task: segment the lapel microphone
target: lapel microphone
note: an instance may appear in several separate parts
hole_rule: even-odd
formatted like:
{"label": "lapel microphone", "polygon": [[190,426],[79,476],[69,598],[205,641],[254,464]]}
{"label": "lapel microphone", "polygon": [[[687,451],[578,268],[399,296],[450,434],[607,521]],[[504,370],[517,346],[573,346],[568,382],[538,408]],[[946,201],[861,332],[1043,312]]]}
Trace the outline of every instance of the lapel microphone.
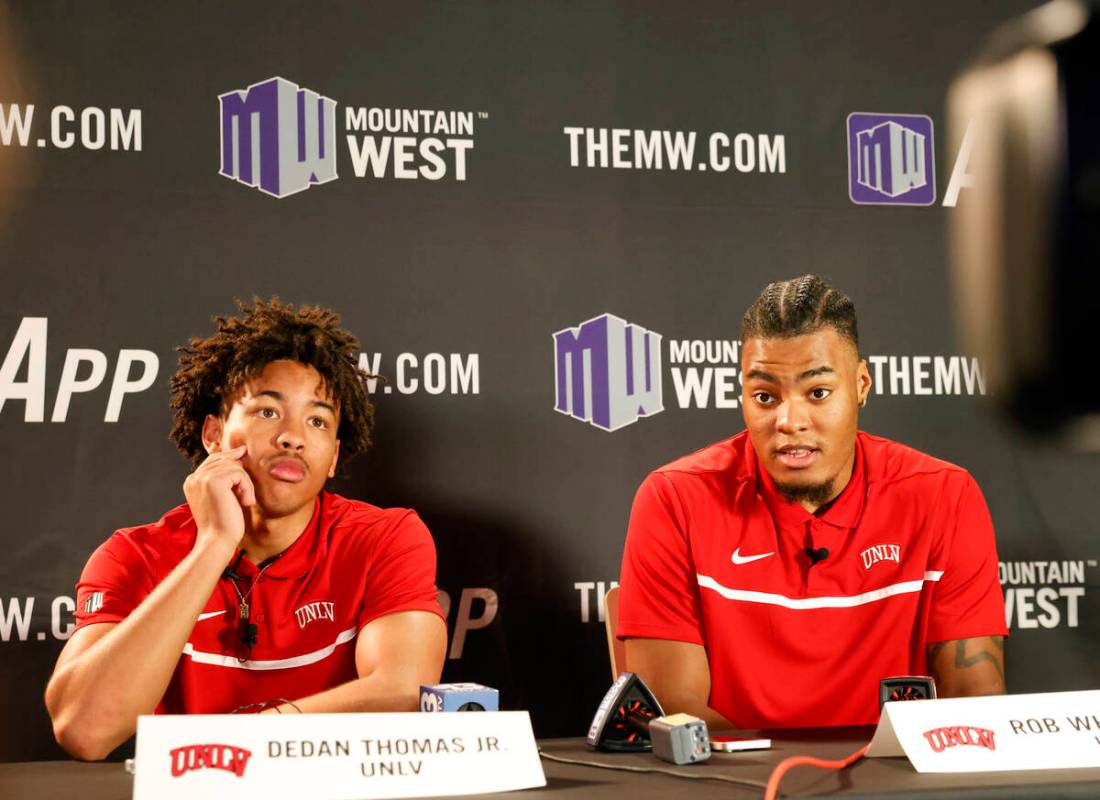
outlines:
{"label": "lapel microphone", "polygon": [[823,547],[815,549],[811,547],[806,547],[804,551],[810,560],[809,566],[812,567],[827,558],[829,554],[828,548]]}
{"label": "lapel microphone", "polygon": [[235,580],[240,578],[241,576],[237,574],[236,570],[245,554],[245,550],[241,549],[232,564],[226,567],[221,576],[222,579],[231,579]]}
{"label": "lapel microphone", "polygon": [[245,554],[245,550],[241,549],[233,563],[224,570],[222,578],[230,581],[239,600],[237,617],[240,622],[240,641],[246,651],[244,656],[239,656],[238,660],[242,662],[248,658],[252,647],[258,642],[258,625],[251,621],[251,608],[248,602],[265,571],[281,557],[281,552],[264,560],[261,564],[247,591],[242,593],[237,583],[242,577],[235,571]]}
{"label": "lapel microphone", "polygon": [[242,645],[247,648],[246,655],[237,659],[241,661],[246,660],[252,648],[258,641],[258,625],[250,621],[251,610],[247,601],[265,571],[282,556],[282,552],[266,559],[259,565],[259,569],[247,592],[242,593],[236,582],[242,578],[236,571],[245,554],[245,550],[241,549],[232,564],[226,567],[222,574],[221,579],[230,581],[239,599],[238,612],[237,616],[240,621],[240,640]]}

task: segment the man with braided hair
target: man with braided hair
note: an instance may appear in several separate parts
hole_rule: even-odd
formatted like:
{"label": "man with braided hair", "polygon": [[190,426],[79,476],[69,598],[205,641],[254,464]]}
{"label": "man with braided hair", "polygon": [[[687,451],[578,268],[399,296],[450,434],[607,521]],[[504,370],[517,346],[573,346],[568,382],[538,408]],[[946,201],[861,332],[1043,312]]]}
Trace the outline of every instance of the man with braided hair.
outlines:
{"label": "man with braided hair", "polygon": [[742,320],[742,409],[746,431],[657,469],[643,482],[634,501],[623,558],[617,635],[625,641],[627,668],[642,675],[669,713],[685,711],[706,719],[712,728],[761,728],[874,724],[878,719],[878,682],[885,677],[932,674],[941,697],[1004,693],[1003,638],[1007,633],[991,519],[979,488],[966,470],[857,429],[858,416],[871,388],[871,378],[859,349],[855,311],[850,299],[818,277],[809,275],[768,285]]}
{"label": "man with braided hair", "polygon": [[171,382],[172,439],[196,467],[182,485],[187,502],[166,513],[157,523],[119,530],[92,555],[77,586],[77,627],[61,653],[45,694],[58,743],[80,759],[102,758],[134,733],[138,715],[152,713],[216,713],[245,710],[279,713],[390,710],[416,710],[419,684],[439,681],[447,636],[435,592],[435,548],[426,527],[412,510],[379,508],[324,491],[340,457],[346,460],[368,448],[374,413],[358,366],[359,344],[329,309],[290,306],[274,300],[242,305],[239,317],[215,317],[218,332],[180,348],[180,367]]}

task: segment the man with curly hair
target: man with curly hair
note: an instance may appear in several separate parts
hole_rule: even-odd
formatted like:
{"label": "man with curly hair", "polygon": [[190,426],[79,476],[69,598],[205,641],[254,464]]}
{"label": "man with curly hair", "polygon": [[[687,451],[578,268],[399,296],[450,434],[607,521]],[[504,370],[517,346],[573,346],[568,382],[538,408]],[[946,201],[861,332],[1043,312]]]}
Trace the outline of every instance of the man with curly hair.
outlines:
{"label": "man with curly hair", "polygon": [[667,711],[695,713],[716,728],[777,728],[876,724],[879,680],[902,675],[933,675],[942,697],[1004,693],[1003,637],[1007,635],[992,522],[980,489],[966,470],[858,429],[859,414],[873,382],[860,353],[853,301],[817,276],[810,275],[769,284],[743,317],[741,337],[741,407],[746,430],[653,471],[638,490],[630,518],[623,559],[617,635],[625,640],[626,667],[644,677]]}
{"label": "man with curly hair", "polygon": [[153,713],[220,713],[246,709],[271,713],[415,710],[420,684],[439,681],[447,639],[435,587],[435,551],[429,532],[412,510],[382,509],[324,491],[338,464],[368,448],[374,413],[358,365],[359,344],[329,309],[289,306],[276,301],[242,304],[240,317],[216,317],[217,333],[181,348],[180,367],[170,383],[174,442],[196,467],[183,484],[186,501],[155,523],[119,530],[92,555],[77,586],[77,627],[61,653],[45,694],[58,743],[80,759],[102,758],[133,734],[138,715]]}

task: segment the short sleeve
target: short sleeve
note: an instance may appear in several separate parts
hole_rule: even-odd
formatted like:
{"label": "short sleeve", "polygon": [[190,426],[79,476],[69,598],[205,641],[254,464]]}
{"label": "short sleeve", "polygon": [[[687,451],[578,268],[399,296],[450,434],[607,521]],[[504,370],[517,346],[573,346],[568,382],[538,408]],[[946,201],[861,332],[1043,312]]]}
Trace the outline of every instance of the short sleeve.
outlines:
{"label": "short sleeve", "polygon": [[77,629],[92,624],[108,622],[119,623],[132,612],[152,589],[144,564],[129,541],[122,534],[116,533],[96,549],[86,564],[76,587],[76,606],[75,613]]}
{"label": "short sleeve", "polygon": [[942,574],[933,591],[927,638],[929,642],[950,641],[981,636],[1007,635],[1004,601],[998,577],[998,562],[992,521],[984,498],[975,481],[968,475],[956,510],[953,535],[943,538],[943,545],[950,549],[942,555]]}
{"label": "short sleeve", "polygon": [[436,554],[433,540],[427,528],[414,511],[405,512],[378,542],[371,555],[368,567],[366,589],[358,620],[360,629],[376,618],[399,611],[422,610],[443,616],[437,597],[436,578]]}
{"label": "short sleeve", "polygon": [[674,487],[666,476],[653,472],[642,484],[635,497],[629,521],[620,579],[619,616],[616,634],[619,638],[654,638],[704,644],[700,598],[688,532],[688,518]]}

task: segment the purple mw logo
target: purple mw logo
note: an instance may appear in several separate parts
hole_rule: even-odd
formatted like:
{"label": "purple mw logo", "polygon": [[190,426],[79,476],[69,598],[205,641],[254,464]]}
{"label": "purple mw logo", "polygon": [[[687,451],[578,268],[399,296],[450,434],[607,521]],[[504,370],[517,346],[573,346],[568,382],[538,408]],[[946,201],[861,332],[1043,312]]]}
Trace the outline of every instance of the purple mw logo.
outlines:
{"label": "purple mw logo", "polygon": [[567,328],[554,333],[556,399],[555,410],[611,432],[634,422],[641,416],[650,416],[663,411],[661,372],[661,335],[641,328],[611,314],[602,314],[574,328]]}
{"label": "purple mw logo", "polygon": [[922,115],[865,113],[851,113],[847,119],[849,175],[849,197],[856,204],[930,205],[936,202],[933,123],[930,117]]}
{"label": "purple mw logo", "polygon": [[221,149],[221,175],[280,198],[337,178],[335,136],[335,101],[279,77],[271,79],[220,95]]}

